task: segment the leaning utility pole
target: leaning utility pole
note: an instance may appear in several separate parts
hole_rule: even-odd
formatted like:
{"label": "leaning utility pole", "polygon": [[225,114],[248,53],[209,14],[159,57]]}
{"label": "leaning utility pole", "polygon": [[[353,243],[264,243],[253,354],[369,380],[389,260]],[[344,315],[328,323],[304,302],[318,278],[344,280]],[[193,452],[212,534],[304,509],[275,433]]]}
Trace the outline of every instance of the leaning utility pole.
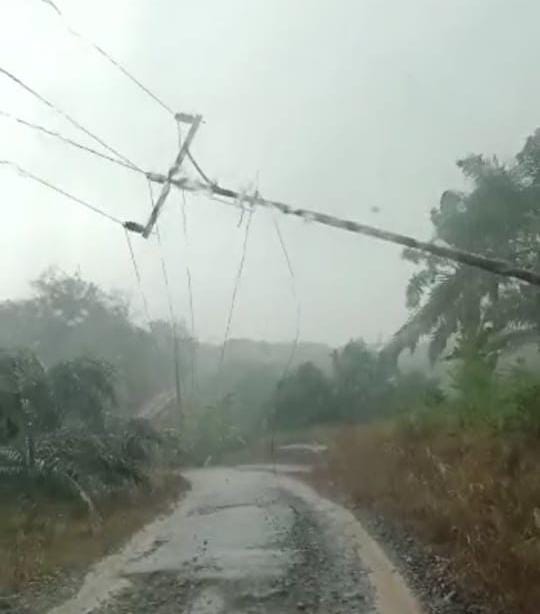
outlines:
{"label": "leaning utility pole", "polygon": [[[193,115],[178,113],[174,116],[178,123],[186,123],[190,126],[188,132],[184,141],[180,143],[180,147],[177,155],[167,174],[163,179],[161,191],[153,207],[149,218],[145,226],[137,228],[137,225],[131,224],[130,230],[140,232],[145,239],[149,237],[155,225],[170,192],[173,180],[178,180],[182,163],[189,152],[189,148],[194,138],[202,120],[201,115]],[[176,321],[171,322],[172,327],[174,360],[175,366],[175,388],[177,408],[180,421],[182,421],[183,415],[182,392],[180,365],[180,351]],[[170,316],[173,317],[172,311]]]}

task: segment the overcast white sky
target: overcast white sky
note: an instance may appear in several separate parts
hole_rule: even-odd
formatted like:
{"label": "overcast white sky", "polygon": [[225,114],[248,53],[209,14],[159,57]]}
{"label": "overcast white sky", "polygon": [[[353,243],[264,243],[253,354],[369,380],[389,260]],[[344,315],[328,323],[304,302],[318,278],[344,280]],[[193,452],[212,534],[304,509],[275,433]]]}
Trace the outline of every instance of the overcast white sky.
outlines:
{"label": "overcast white sky", "polygon": [[[241,190],[257,182],[262,195],[426,238],[430,236],[429,211],[446,188],[462,186],[454,161],[470,152],[497,153],[502,159],[513,154],[540,123],[540,82],[538,78],[540,5],[539,0],[338,0],[56,0],[69,22],[108,50],[177,111],[200,112],[206,120],[192,149],[212,177]],[[165,112],[80,41],[67,34],[56,14],[41,0],[0,0],[0,64],[41,92],[144,168],[165,172],[175,154],[175,126]],[[391,334],[405,319],[404,290],[410,269],[401,259],[399,247],[292,219],[279,220],[293,262],[302,306],[302,338],[338,344],[358,335],[371,340]],[[0,166],[2,209],[0,300],[26,295],[29,281],[51,264],[75,271],[107,287],[128,291],[140,312],[140,302],[122,229]],[[188,250],[183,237],[179,195],[173,192],[160,223],[177,313],[187,314],[186,257],[192,269],[197,331],[203,339],[221,340],[240,254],[243,231],[236,211],[200,197],[188,199]],[[150,208],[145,181],[129,172],[80,153],[0,118],[1,159],[10,159],[124,219],[144,220]],[[254,217],[245,268],[231,335],[285,341],[294,336],[295,310],[287,268],[268,212],[258,211]],[[0,75],[0,108],[60,130],[88,144],[89,140]],[[152,317],[167,314],[157,244],[133,237]]]}

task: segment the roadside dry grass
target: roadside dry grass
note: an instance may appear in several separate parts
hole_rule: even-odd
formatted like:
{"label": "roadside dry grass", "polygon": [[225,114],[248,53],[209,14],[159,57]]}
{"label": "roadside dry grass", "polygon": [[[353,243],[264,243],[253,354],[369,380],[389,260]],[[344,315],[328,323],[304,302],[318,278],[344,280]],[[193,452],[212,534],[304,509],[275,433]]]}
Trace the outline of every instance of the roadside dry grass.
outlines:
{"label": "roadside dry grass", "polygon": [[5,591],[21,591],[28,585],[47,577],[55,577],[65,571],[72,573],[81,570],[118,547],[139,529],[156,516],[167,511],[186,487],[186,481],[176,472],[158,472],[152,476],[150,484],[144,488],[136,488],[118,494],[97,506],[102,520],[98,525],[89,518],[85,511],[73,505],[51,501],[42,501],[30,503],[3,503],[0,509],[0,590]]}
{"label": "roadside dry grass", "polygon": [[540,611],[540,451],[538,439],[510,438],[487,432],[446,428],[426,429],[409,429],[394,425],[343,428],[331,438],[327,466],[319,469],[323,476],[349,495],[355,503],[375,510],[406,524],[422,541],[450,559],[452,572],[459,584],[466,588],[479,589],[490,604],[493,612],[536,614]]}

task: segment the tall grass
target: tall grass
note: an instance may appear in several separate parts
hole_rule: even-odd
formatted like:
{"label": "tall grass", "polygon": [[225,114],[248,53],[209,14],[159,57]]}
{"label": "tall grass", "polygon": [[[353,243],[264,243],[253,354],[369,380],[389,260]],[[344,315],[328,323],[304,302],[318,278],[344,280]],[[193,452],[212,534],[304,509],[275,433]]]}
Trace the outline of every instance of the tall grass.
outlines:
{"label": "tall grass", "polygon": [[503,376],[483,378],[476,373],[468,382],[458,378],[458,395],[434,409],[405,414],[391,424],[349,427],[337,433],[330,447],[327,471],[334,482],[338,482],[356,503],[373,508],[406,523],[422,540],[450,558],[454,575],[464,586],[480,589],[495,611],[537,614],[540,609],[540,385],[531,376],[519,371],[513,371]]}

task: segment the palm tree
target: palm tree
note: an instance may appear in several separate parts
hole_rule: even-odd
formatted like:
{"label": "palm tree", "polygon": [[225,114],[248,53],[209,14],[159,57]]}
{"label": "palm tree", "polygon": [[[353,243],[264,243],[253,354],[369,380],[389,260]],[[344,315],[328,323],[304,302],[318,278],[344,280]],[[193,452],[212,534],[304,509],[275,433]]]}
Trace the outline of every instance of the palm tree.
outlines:
{"label": "palm tree", "polygon": [[95,431],[103,431],[105,427],[105,415],[107,408],[116,404],[116,375],[114,367],[108,362],[87,357],[78,357],[78,358],[60,363],[51,368],[48,374],[50,382],[64,419],[71,420],[75,419],[89,426]]}
{"label": "palm tree", "polygon": [[[443,353],[451,340],[475,343],[487,338],[502,351],[506,347],[539,338],[540,316],[533,322],[530,303],[538,304],[539,291],[535,288],[523,288],[514,281],[407,249],[403,255],[405,259],[423,267],[411,276],[407,289],[407,305],[412,313],[405,325],[398,331],[384,351],[395,359],[404,348],[414,349],[420,338],[430,335],[429,355],[432,362]],[[431,217],[435,232],[435,239],[453,247],[505,260],[530,267],[538,265],[538,240],[540,236],[540,201],[528,169],[536,169],[531,160],[531,149],[537,151],[527,142],[528,157],[518,154],[516,163],[510,166],[501,165],[496,158],[488,159],[481,156],[471,156],[457,163],[465,176],[473,181],[473,189],[469,194],[449,190],[443,194],[438,208],[432,210]],[[489,330],[489,337],[482,335],[482,330]]]}
{"label": "palm tree", "polygon": [[16,441],[20,450],[24,450],[24,455],[29,465],[34,465],[34,434],[55,428],[59,425],[59,414],[54,400],[45,369],[35,354],[28,350],[0,350],[0,442]]}

